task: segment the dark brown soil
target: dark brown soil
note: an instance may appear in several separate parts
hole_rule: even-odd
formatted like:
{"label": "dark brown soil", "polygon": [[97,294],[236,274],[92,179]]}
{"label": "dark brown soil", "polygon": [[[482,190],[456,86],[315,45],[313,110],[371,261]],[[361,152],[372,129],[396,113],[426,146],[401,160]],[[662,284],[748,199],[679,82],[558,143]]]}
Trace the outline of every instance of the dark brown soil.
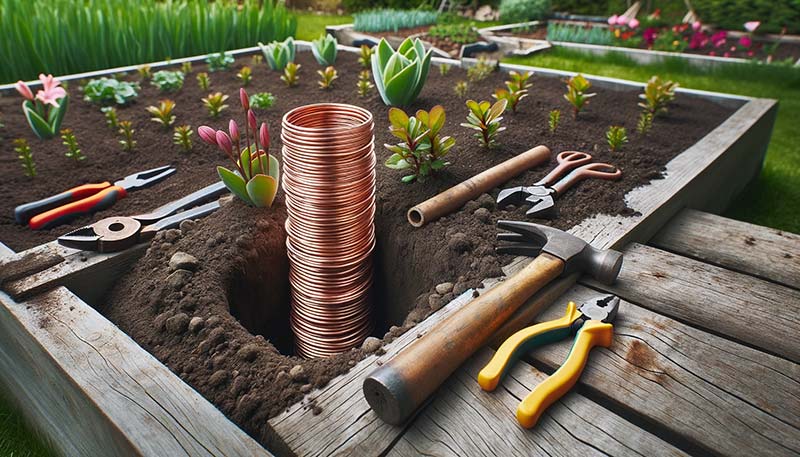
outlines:
{"label": "dark brown soil", "polygon": [[[585,181],[559,199],[560,217],[551,224],[566,229],[597,213],[630,215],[623,196],[633,188],[659,178],[665,164],[717,126],[732,111],[712,103],[679,96],[667,116],[658,119],[652,132],[644,138],[635,133],[637,93],[601,90],[578,120],[573,120],[563,99],[564,83],[556,79],[533,77],[532,95],[520,103],[519,112],[505,116],[499,147],[485,151],[460,123],[466,115],[465,102],[452,93],[455,82],[465,78],[465,71],[454,67],[446,77],[434,69],[413,110],[443,104],[448,114],[445,131],[458,141],[449,159],[454,163],[434,178],[421,183],[401,184],[402,173],[378,166],[378,181],[375,307],[378,312],[376,337],[394,338],[463,291],[479,284],[481,279],[501,275],[500,267],[510,259],[494,255],[495,222],[499,219],[524,219],[524,208],[495,209],[493,201],[497,189],[464,206],[459,212],[416,230],[405,221],[406,209],[473,175],[534,146],[544,143],[555,152],[575,149],[594,153],[598,160],[614,163],[625,172],[621,181]],[[108,317],[256,438],[264,442],[266,420],[310,393],[307,406],[314,409],[312,389],[322,386],[383,343],[370,340],[368,350],[357,349],[329,359],[302,360],[289,356],[287,266],[283,243],[285,211],[281,195],[272,211],[256,210],[234,200],[206,219],[157,235],[147,253],[117,285],[106,300]],[[75,130],[89,157],[87,165],[74,165],[63,157],[59,141],[33,142],[40,161],[40,176],[33,181],[23,177],[11,154],[4,154],[0,168],[8,177],[2,190],[0,240],[18,249],[52,239],[70,227],[35,234],[12,223],[11,214],[14,205],[60,191],[65,187],[167,163],[176,163],[180,169],[174,177],[148,190],[138,192],[97,217],[141,212],[187,193],[215,179],[213,164],[223,162],[221,154],[196,140],[195,151],[186,155],[170,144],[170,134],[149,121],[143,110],[162,96],[146,84],[137,104],[121,110],[121,117],[136,120],[138,152],[122,153],[104,126],[98,108],[76,100],[65,124]],[[357,57],[343,52],[336,64],[341,76],[332,91],[316,89],[316,64],[308,53],[298,53],[302,79],[299,88],[285,89],[276,74],[258,66],[250,92],[269,90],[277,96],[276,106],[261,114],[273,126],[272,138],[279,142],[279,117],[293,106],[320,101],[348,102],[366,107],[376,115],[376,152],[382,162],[388,155],[380,145],[393,140],[387,131],[386,109],[376,93],[365,99],[356,97]],[[209,120],[201,108],[193,73],[180,93],[171,95],[178,104],[178,123],[226,125],[228,115],[242,116],[233,107],[219,120]],[[17,98],[0,100],[5,123],[4,140],[19,136],[32,137],[17,111]],[[604,134],[609,125],[627,126],[631,141],[619,153],[609,153]],[[485,99],[504,82],[502,73],[471,85],[468,97]],[[232,95],[231,106],[238,87],[233,71],[212,74],[213,89]],[[173,272],[168,265],[171,258],[179,250],[199,259],[194,271]],[[535,182],[555,161],[513,179],[508,186]],[[547,128],[548,111],[558,108],[563,112],[559,129],[552,135]],[[454,290],[443,294],[433,293],[436,285],[452,281]],[[72,227],[94,220],[86,216]],[[235,69],[250,61],[239,59]]]}

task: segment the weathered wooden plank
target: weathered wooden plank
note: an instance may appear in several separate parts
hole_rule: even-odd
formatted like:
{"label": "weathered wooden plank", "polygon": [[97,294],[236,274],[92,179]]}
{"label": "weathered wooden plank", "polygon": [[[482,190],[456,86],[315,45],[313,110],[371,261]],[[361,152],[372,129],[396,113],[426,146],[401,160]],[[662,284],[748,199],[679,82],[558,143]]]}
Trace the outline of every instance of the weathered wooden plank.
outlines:
{"label": "weathered wooden plank", "polygon": [[745,343],[796,362],[800,361],[800,345],[794,336],[800,334],[800,314],[786,311],[800,303],[800,291],[765,281],[654,248],[637,244],[632,244],[624,250],[625,262],[617,282],[611,286],[600,284],[587,279],[586,283],[593,287],[611,292],[657,312]]}
{"label": "weathered wooden plank", "polygon": [[800,290],[800,235],[777,230],[686,208],[673,218],[648,244],[672,252],[708,263],[782,284]]}
{"label": "weathered wooden plank", "polygon": [[491,393],[483,392],[476,381],[477,374],[493,355],[493,351],[484,348],[469,361],[443,385],[433,401],[418,416],[387,455],[394,456],[413,456],[426,455],[449,456],[540,456],[563,455],[640,455],[645,456],[686,455],[681,451],[577,393],[572,392],[550,407],[533,429],[527,430],[518,425],[515,415],[517,405],[536,385],[546,379],[546,375],[525,364],[517,364],[504,380],[502,387]]}
{"label": "weathered wooden plank", "polygon": [[[691,327],[623,300],[616,320],[614,341],[610,349],[595,348],[579,382],[582,387],[637,415],[710,453],[726,455],[787,455],[800,453],[800,365],[759,351]],[[530,352],[529,357],[538,363],[551,368],[559,367],[567,356],[569,344],[554,344]],[[562,316],[567,299],[580,302],[602,293],[583,286],[577,286],[541,315],[540,321]],[[784,327],[778,330],[784,335],[797,335],[791,329]]]}
{"label": "weathered wooden plank", "polygon": [[[22,407],[21,411],[46,435],[55,448],[65,455],[270,455],[264,449],[233,424],[212,405],[107,320],[65,288],[60,287],[27,302],[17,303],[4,293],[0,293],[0,379]],[[7,248],[0,243],[0,255],[9,254]]]}

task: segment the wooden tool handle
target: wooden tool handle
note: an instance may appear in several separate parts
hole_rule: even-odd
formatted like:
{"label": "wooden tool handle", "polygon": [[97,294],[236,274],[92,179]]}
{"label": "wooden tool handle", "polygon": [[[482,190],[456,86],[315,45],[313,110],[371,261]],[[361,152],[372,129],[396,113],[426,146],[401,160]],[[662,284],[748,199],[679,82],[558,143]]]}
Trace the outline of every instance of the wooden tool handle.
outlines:
{"label": "wooden tool handle", "polygon": [[365,397],[377,415],[390,424],[401,424],[468,358],[478,350],[525,301],[545,285],[562,273],[564,266],[563,261],[544,252],[520,271],[473,300],[438,324],[427,333],[365,379],[363,388]]}

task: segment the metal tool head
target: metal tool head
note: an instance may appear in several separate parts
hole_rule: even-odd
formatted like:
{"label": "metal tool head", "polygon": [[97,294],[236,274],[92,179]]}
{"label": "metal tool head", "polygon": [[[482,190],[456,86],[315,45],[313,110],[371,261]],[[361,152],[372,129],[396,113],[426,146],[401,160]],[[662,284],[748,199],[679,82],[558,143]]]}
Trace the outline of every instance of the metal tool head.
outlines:
{"label": "metal tool head", "polygon": [[620,302],[620,298],[614,295],[604,295],[585,302],[577,309],[589,319],[594,320],[601,321],[605,323],[612,323],[616,317]]}
{"label": "metal tool head", "polygon": [[109,217],[88,226],[77,229],[58,238],[58,243],[64,246],[76,249],[104,253],[121,251],[137,243],[142,226],[141,222],[129,217]]}
{"label": "metal tool head", "polygon": [[543,197],[533,196],[528,197],[526,201],[532,204],[531,208],[526,213],[526,215],[539,218],[551,219],[557,216],[557,211],[553,194],[551,193]]}
{"label": "metal tool head", "polygon": [[135,173],[115,182],[114,184],[123,188],[127,191],[137,190],[148,187],[170,176],[176,172],[176,169],[169,166],[163,166],[152,169]]}
{"label": "metal tool head", "polygon": [[497,199],[497,206],[502,207],[512,204],[518,205],[526,201],[537,201],[538,199],[550,197],[553,192],[552,189],[547,186],[536,185],[532,186],[521,186],[504,189],[499,192]]}
{"label": "metal tool head", "polygon": [[581,239],[564,231],[547,226],[528,222],[503,220],[497,223],[499,229],[507,230],[518,234],[525,242],[541,244],[541,252],[549,254],[562,260],[565,264],[563,274],[569,274],[575,272],[582,272],[605,284],[612,284],[618,275],[622,265],[622,254],[613,250],[598,249]]}

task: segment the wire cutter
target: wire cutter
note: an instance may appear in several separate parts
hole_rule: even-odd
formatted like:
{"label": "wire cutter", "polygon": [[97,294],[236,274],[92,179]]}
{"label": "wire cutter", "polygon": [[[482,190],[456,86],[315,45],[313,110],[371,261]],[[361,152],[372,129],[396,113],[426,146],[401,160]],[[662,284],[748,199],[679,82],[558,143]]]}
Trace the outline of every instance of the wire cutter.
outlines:
{"label": "wire cutter", "polygon": [[112,184],[108,182],[81,185],[56,195],[40,200],[18,206],[14,210],[16,222],[23,225],[27,223],[32,230],[48,229],[64,223],[78,216],[92,213],[109,208],[117,201],[126,197],[129,192],[149,187],[175,173],[176,169],[169,166],[163,166],[157,168],[132,174]]}
{"label": "wire cutter", "polygon": [[[622,174],[615,166],[605,163],[591,163],[592,155],[576,151],[563,151],[557,155],[558,165],[543,178],[530,186],[520,186],[501,190],[497,199],[497,204],[501,207],[511,204],[521,204],[524,200],[533,206],[525,213],[530,216],[545,218],[552,218],[555,214],[555,205],[554,198],[562,194],[572,186],[583,179],[592,178],[611,180],[618,180]],[[563,178],[559,180],[566,172],[571,172]]]}
{"label": "wire cutter", "polygon": [[616,316],[620,300],[617,296],[610,295],[595,298],[578,306],[573,302],[568,303],[565,315],[561,318],[537,324],[523,329],[510,336],[499,348],[492,359],[478,374],[478,383],[484,391],[493,391],[513,363],[533,348],[563,339],[571,335],[576,334],[572,348],[564,364],[522,400],[517,409],[517,420],[525,429],[535,426],[544,411],[573,387],[580,376],[587,362],[590,350],[596,346],[610,347],[614,331],[612,323]]}
{"label": "wire cutter", "polygon": [[58,238],[58,243],[64,246],[76,249],[104,253],[121,251],[138,243],[150,240],[158,231],[178,226],[183,220],[201,218],[213,212],[220,207],[219,201],[215,200],[200,206],[195,206],[201,203],[217,197],[228,191],[223,182],[216,182],[180,199],[164,205],[149,213],[130,217],[110,217],[70,232]]}

